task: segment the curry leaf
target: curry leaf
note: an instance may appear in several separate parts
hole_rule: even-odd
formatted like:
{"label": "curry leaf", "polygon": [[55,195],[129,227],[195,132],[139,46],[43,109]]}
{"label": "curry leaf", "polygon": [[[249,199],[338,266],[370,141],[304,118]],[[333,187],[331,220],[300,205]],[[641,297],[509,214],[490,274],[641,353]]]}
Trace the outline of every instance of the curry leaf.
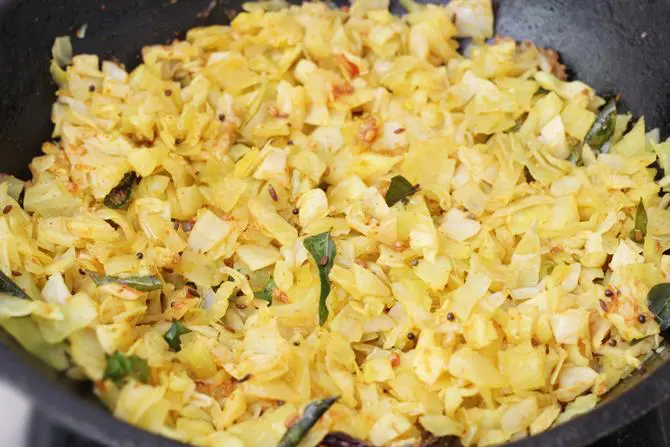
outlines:
{"label": "curry leaf", "polygon": [[276,286],[274,279],[271,277],[268,281],[264,289],[260,291],[254,292],[254,296],[271,304],[273,296],[274,290]]}
{"label": "curry leaf", "polygon": [[420,185],[414,185],[401,175],[398,175],[393,177],[385,196],[385,200],[388,206],[392,206],[396,203],[412,195],[418,191]]}
{"label": "curry leaf", "polygon": [[595,151],[601,153],[609,152],[609,145],[606,145],[612,137],[615,129],[617,112],[615,100],[611,98],[600,111],[593,124],[585,136],[584,141],[586,143]]}
{"label": "curry leaf", "polygon": [[90,271],[90,275],[97,285],[114,284],[121,284],[142,292],[146,292],[160,289],[162,286],[160,279],[155,275],[139,276],[124,277],[101,275]]}
{"label": "curry leaf", "polygon": [[0,270],[0,293],[2,293],[25,299],[30,299],[30,297],[11,279]]}
{"label": "curry leaf", "polygon": [[320,281],[321,287],[320,291],[319,312],[319,324],[322,325],[327,321],[328,311],[326,301],[331,289],[329,275],[331,269],[333,265],[336,254],[336,248],[329,231],[304,238],[303,244],[306,249],[314,260],[319,271]]}
{"label": "curry leaf", "polygon": [[355,438],[345,433],[341,432],[332,432],[327,434],[321,442],[320,445],[324,447],[374,447],[373,445],[361,440]]}
{"label": "curry leaf", "polygon": [[664,331],[670,327],[670,283],[660,283],[651,288],[648,294],[648,302],[649,310],[654,313],[659,323],[661,331]]}
{"label": "curry leaf", "polygon": [[128,378],[134,378],[144,383],[148,381],[149,370],[147,361],[135,355],[126,356],[118,351],[107,358],[107,362],[104,372],[103,379],[107,380],[111,380],[118,384]]}
{"label": "curry leaf", "polygon": [[640,200],[637,207],[635,219],[635,225],[634,229],[630,233],[630,238],[634,241],[639,243],[643,242],[645,237],[647,233],[647,214],[642,200]]}
{"label": "curry leaf", "polygon": [[305,408],[303,414],[298,421],[287,430],[279,442],[278,447],[296,447],[308,432],[328,409],[334,404],[338,397],[330,397],[309,403]]}
{"label": "curry leaf", "polygon": [[192,331],[178,321],[174,321],[170,327],[163,337],[173,351],[178,352],[181,350],[181,343],[180,336],[189,333]]}
{"label": "curry leaf", "polygon": [[130,201],[132,194],[133,187],[138,176],[133,171],[126,173],[118,185],[111,190],[104,199],[103,204],[109,208],[118,209],[126,208]]}

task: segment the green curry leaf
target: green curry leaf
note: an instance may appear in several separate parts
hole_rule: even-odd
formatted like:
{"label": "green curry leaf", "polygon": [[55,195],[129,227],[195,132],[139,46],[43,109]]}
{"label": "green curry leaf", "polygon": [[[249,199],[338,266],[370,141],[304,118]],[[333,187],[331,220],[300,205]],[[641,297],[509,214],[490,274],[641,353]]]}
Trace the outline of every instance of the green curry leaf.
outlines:
{"label": "green curry leaf", "polygon": [[121,181],[108,193],[103,202],[106,207],[114,209],[122,209],[127,207],[130,202],[134,185],[137,178],[137,175],[132,171],[125,174]]}
{"label": "green curry leaf", "polygon": [[670,327],[670,283],[660,283],[651,288],[648,294],[648,302],[649,310],[654,313],[662,331],[664,331]]}
{"label": "green curry leaf", "polygon": [[641,199],[637,207],[635,219],[635,226],[633,230],[632,229],[629,236],[632,240],[639,243],[643,242],[645,237],[647,233],[647,224],[648,220],[646,210]]}
{"label": "green curry leaf", "polygon": [[385,196],[385,200],[388,206],[392,206],[396,203],[412,195],[418,191],[420,185],[414,185],[401,175],[398,175],[393,177]]}
{"label": "green curry leaf", "polygon": [[266,285],[263,290],[257,291],[253,293],[255,297],[268,302],[268,303],[272,304],[273,295],[276,284],[272,276],[268,281]]}
{"label": "green curry leaf", "polygon": [[323,439],[320,444],[323,447],[374,447],[373,445],[342,432],[329,432]]}
{"label": "green curry leaf", "polygon": [[309,431],[329,408],[334,404],[338,397],[330,397],[323,399],[314,401],[308,404],[305,408],[303,414],[298,421],[287,430],[276,447],[296,447]]}
{"label": "green curry leaf", "polygon": [[1,271],[0,272],[0,293],[11,295],[19,298],[26,299],[31,299],[16,283]]}
{"label": "green curry leaf", "polygon": [[159,278],[155,275],[137,276],[124,277],[101,275],[93,272],[89,272],[91,277],[97,285],[114,284],[121,284],[142,292],[146,292],[161,289],[162,284]]}
{"label": "green curry leaf", "polygon": [[595,151],[599,153],[605,153],[609,151],[609,145],[605,144],[609,142],[613,135],[615,130],[617,113],[616,103],[614,99],[610,99],[603,107],[600,111],[593,124],[585,136],[584,141],[586,143]]}
{"label": "green curry leaf", "polygon": [[336,248],[329,231],[305,238],[303,244],[315,262],[319,272],[321,288],[320,290],[319,313],[319,324],[322,325],[327,321],[328,315],[328,309],[326,304],[326,300],[330,292],[331,288],[329,277],[330,271],[333,265],[336,254]]}
{"label": "green curry leaf", "polygon": [[180,322],[175,320],[170,327],[163,337],[173,351],[178,352],[181,350],[181,343],[180,336],[191,332],[191,330],[187,328]]}
{"label": "green curry leaf", "polygon": [[107,380],[111,380],[118,384],[122,383],[126,378],[133,378],[144,383],[148,381],[149,370],[147,361],[135,355],[131,355],[127,356],[117,351],[107,358],[107,362],[104,372],[103,379]]}

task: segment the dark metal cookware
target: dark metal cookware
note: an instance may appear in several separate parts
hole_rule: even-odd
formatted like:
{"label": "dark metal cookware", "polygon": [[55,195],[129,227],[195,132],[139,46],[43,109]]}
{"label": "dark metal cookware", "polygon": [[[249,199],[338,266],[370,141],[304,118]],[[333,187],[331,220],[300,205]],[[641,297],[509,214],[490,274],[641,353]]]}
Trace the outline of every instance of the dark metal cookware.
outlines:
{"label": "dark metal cookware", "polygon": [[[142,45],[167,42],[193,26],[228,22],[228,13],[240,9],[240,0],[144,0],[0,0],[0,171],[28,178],[27,164],[40,150],[41,143],[48,139],[51,130],[50,111],[55,89],[48,71],[51,47],[54,37],[73,33],[79,27],[88,24],[86,38],[73,40],[75,52],[92,52],[106,58],[113,56],[130,67],[137,65]],[[498,34],[531,40],[539,45],[557,49],[572,72],[602,93],[620,93],[624,104],[637,116],[644,114],[650,126],[660,127],[666,136],[670,126],[670,0],[499,0],[496,4],[496,29]],[[5,332],[0,332],[0,374],[32,398],[38,408],[59,422],[92,439],[114,446],[173,446],[181,445],[151,434],[114,419],[92,395],[90,384],[73,382],[54,372],[24,351]],[[516,446],[574,446],[585,445],[623,426],[670,397],[670,356],[666,351],[649,362],[644,373],[637,373],[622,384],[595,410],[543,434],[520,441]],[[401,12],[400,7],[394,2],[394,11]]]}

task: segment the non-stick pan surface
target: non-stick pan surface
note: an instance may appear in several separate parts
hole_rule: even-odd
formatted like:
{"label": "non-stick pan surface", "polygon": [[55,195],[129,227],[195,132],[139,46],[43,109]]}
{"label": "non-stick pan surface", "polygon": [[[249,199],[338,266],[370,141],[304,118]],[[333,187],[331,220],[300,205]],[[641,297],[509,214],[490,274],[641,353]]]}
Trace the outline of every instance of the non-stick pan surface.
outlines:
{"label": "non-stick pan surface", "polygon": [[[75,52],[91,52],[105,58],[114,57],[131,68],[139,62],[140,49],[143,45],[168,42],[193,26],[227,22],[230,13],[240,9],[240,0],[76,0],[59,1],[41,0],[0,0],[0,172],[9,172],[27,178],[27,164],[40,150],[41,143],[49,138],[52,125],[49,119],[55,88],[47,71],[54,37],[66,34],[73,36],[76,29],[87,24],[85,39],[73,39]],[[539,45],[556,48],[571,71],[602,93],[621,93],[622,103],[637,116],[644,114],[649,125],[660,128],[665,137],[670,129],[670,0],[499,0],[496,5],[496,30],[499,35],[531,40]],[[92,395],[90,384],[73,382],[57,374],[22,350],[6,333],[0,331],[0,374],[32,398],[39,409],[81,434],[112,446],[173,446],[181,445],[140,430],[113,418]],[[543,434],[520,441],[515,446],[574,446],[585,445],[633,420],[670,397],[670,356],[666,351],[653,359],[642,373],[630,377],[602,404],[593,411]],[[394,0],[394,11],[401,12]]]}

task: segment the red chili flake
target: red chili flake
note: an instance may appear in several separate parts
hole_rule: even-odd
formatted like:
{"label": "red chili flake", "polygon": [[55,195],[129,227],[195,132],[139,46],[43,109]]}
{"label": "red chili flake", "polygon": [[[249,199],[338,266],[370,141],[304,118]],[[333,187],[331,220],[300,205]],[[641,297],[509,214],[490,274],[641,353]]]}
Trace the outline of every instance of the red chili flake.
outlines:
{"label": "red chili flake", "polygon": [[12,209],[13,208],[12,205],[8,205],[3,208],[3,214],[8,214]]}
{"label": "red chili flake", "polygon": [[610,289],[608,287],[605,291],[605,296],[610,297],[612,297],[614,294],[614,292]]}
{"label": "red chili flake", "polygon": [[329,260],[328,256],[326,255],[325,255],[320,258],[319,263],[320,266],[324,266],[328,264]]}
{"label": "red chili flake", "polygon": [[600,299],[599,302],[601,308],[604,312],[608,312],[608,308],[607,304],[604,300]]}
{"label": "red chili flake", "polygon": [[12,276],[22,276],[21,272],[15,271],[11,271]]}
{"label": "red chili flake", "polygon": [[279,200],[277,193],[272,184],[268,184],[268,189],[270,197],[275,201],[275,202]]}
{"label": "red chili flake", "polygon": [[394,368],[400,365],[400,357],[396,352],[392,352],[389,359],[392,366]]}
{"label": "red chili flake", "polygon": [[333,86],[333,94],[335,98],[338,98],[339,96],[343,96],[352,94],[354,92],[354,88],[350,83],[346,82],[343,84],[338,84]]}
{"label": "red chili flake", "polygon": [[395,130],[394,129],[394,134],[401,134],[405,132],[407,130],[404,128],[399,128]]}

